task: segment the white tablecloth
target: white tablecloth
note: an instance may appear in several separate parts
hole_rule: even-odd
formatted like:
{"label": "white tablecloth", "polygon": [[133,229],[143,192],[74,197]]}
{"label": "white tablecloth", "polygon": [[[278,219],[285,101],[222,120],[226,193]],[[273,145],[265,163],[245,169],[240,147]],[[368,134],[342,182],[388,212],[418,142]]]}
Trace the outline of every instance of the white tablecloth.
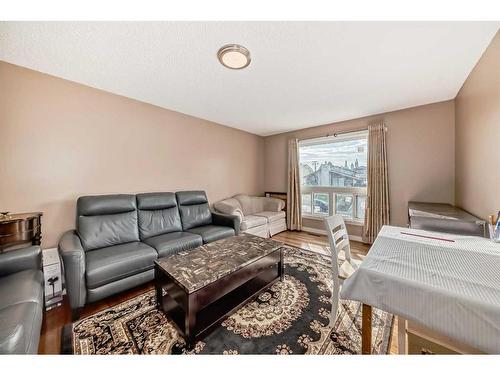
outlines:
{"label": "white tablecloth", "polygon": [[[384,226],[361,265],[351,277],[345,280],[341,292],[341,298],[359,301],[397,315],[488,353],[500,353],[500,245],[483,238],[457,235],[388,226]],[[455,242],[450,242],[407,235],[402,232],[449,239]]]}

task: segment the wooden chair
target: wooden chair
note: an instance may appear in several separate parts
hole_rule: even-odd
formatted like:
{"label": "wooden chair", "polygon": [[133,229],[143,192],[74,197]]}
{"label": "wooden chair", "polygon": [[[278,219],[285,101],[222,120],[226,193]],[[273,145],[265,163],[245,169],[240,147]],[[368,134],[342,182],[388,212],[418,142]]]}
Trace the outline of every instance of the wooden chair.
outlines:
{"label": "wooden chair", "polygon": [[[333,290],[332,293],[332,316],[334,322],[335,320],[338,310],[340,286],[355,270],[359,265],[360,261],[353,261],[351,255],[349,239],[344,220],[341,215],[333,215],[328,217],[324,218],[325,229],[326,229],[329,240],[332,259]],[[343,250],[345,254],[345,262],[344,260],[339,268],[338,260],[342,260],[339,256],[341,250]]]}

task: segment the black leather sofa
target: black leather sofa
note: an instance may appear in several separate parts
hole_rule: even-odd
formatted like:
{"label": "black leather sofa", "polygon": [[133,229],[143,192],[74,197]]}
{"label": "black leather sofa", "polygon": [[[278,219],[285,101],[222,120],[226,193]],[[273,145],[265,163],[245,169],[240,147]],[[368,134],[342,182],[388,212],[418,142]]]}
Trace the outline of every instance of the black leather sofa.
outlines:
{"label": "black leather sofa", "polygon": [[25,248],[13,250],[0,254],[0,354],[37,354],[43,317],[44,299],[44,279],[42,271],[42,253],[39,246],[31,246]]}
{"label": "black leather sofa", "polygon": [[220,239],[238,234],[240,225],[238,217],[210,212],[207,196],[204,191],[182,191],[175,193],[168,192],[131,195],[109,195],[80,197],[77,202],[77,216],[76,229],[65,233],[61,238],[58,249],[63,261],[67,290],[74,320],[78,317],[83,306],[87,303],[93,302],[154,279],[154,261],[158,259]]}

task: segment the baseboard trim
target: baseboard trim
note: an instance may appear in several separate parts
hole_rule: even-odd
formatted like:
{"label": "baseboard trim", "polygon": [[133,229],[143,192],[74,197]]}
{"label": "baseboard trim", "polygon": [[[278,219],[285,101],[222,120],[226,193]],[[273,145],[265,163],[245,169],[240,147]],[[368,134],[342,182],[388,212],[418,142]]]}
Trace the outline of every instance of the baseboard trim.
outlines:
{"label": "baseboard trim", "polygon": [[[302,227],[302,231],[307,232],[314,234],[324,235],[326,236],[327,234],[325,230],[308,227]],[[360,236],[350,235],[349,234],[349,239],[359,242],[363,242],[362,238]]]}
{"label": "baseboard trim", "polygon": [[326,235],[327,234],[325,230],[312,228],[310,227],[302,227],[302,231],[308,232],[314,234]]}

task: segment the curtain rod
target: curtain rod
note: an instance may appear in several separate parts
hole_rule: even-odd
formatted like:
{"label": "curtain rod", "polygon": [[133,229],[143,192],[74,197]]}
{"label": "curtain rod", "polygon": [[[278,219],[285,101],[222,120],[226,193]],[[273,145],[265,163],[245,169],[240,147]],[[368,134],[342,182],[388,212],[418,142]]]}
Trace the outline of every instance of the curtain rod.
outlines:
{"label": "curtain rod", "polygon": [[[322,136],[315,137],[309,138],[300,138],[299,141],[302,141],[316,139],[324,138],[332,136],[336,137],[337,136],[342,134],[353,133],[364,131],[368,131],[368,127],[363,127],[365,128],[362,128],[351,130],[340,131],[332,133],[327,133],[326,135]],[[384,131],[388,132],[387,131],[387,127],[385,123],[383,123],[384,127]]]}

